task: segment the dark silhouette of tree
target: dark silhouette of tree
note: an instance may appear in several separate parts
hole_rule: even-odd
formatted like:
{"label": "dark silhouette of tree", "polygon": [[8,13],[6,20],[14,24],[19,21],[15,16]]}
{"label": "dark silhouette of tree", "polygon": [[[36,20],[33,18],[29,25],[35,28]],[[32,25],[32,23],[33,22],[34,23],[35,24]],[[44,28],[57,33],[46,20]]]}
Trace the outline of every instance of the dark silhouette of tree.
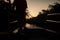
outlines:
{"label": "dark silhouette of tree", "polygon": [[[22,26],[24,26],[26,22],[25,21],[26,19],[25,20],[26,12],[25,12],[27,7],[27,3],[26,3],[26,0],[15,0],[13,4],[11,4],[10,0],[8,0],[9,2],[8,3],[3,0],[0,0],[0,13],[1,15],[0,15],[0,19],[1,19],[0,23],[2,24],[0,26],[3,26],[3,27],[0,27],[1,29],[0,31],[8,31],[9,32],[10,30],[12,30],[11,32],[16,29],[16,28],[21,27],[22,30]],[[17,23],[10,23],[14,21],[17,20],[18,22]],[[15,5],[16,6],[16,10],[14,10]],[[6,22],[8,22],[8,26],[6,25]],[[4,19],[7,19],[8,18],[8,21]],[[4,27],[3,25],[5,25]],[[2,19],[3,18],[3,19]],[[6,26],[6,27],[5,27]]]}
{"label": "dark silhouette of tree", "polygon": [[[57,31],[58,32],[59,32],[59,28],[60,24],[59,25],[60,17],[60,4],[59,3],[55,3],[55,5],[51,5],[47,6],[51,9],[49,10],[42,10],[42,14],[41,12],[37,17],[33,18],[32,18],[28,21],[31,21],[27,23],[30,23],[35,24],[35,25],[46,28]],[[50,21],[46,21],[49,20],[54,20],[52,22]],[[51,15],[50,16],[50,14],[51,14]],[[58,21],[58,22],[57,23],[57,21]],[[58,26],[58,27],[57,28],[57,26]]]}
{"label": "dark silhouette of tree", "polygon": [[58,3],[53,4],[55,5],[49,5],[50,11],[49,9],[50,14],[52,14],[52,13],[56,15],[52,16],[54,15],[50,15],[51,16],[47,19],[52,19],[56,21],[59,21],[60,19],[59,20],[60,16],[59,17],[60,13],[60,4]]}
{"label": "dark silhouette of tree", "polygon": [[0,21],[0,29],[1,27],[0,31],[2,32],[3,31],[7,31],[8,28],[6,22],[8,21],[6,20],[8,17],[8,11],[9,13],[8,6],[9,6],[8,3],[4,2],[4,0],[0,0],[0,6],[1,10],[0,8],[1,12],[0,10],[0,16],[1,20]]}
{"label": "dark silhouette of tree", "polygon": [[58,32],[59,32],[60,28],[59,29],[60,23],[59,24],[60,20],[60,4],[58,3],[53,4],[55,5],[49,5],[49,6],[51,9],[49,11],[51,15],[49,15],[48,14],[47,19],[53,21],[51,22],[48,21],[46,25],[47,25],[47,28],[54,30]]}
{"label": "dark silhouette of tree", "polygon": [[50,12],[53,13],[60,13],[59,9],[60,11],[60,4],[59,3],[55,3],[55,5],[49,5],[50,9],[51,7]]}
{"label": "dark silhouette of tree", "polygon": [[[9,23],[13,21],[16,20],[16,14],[14,8],[11,3],[10,0],[8,0],[9,2],[10,3],[3,1],[5,0],[0,0],[0,20],[1,18],[0,23],[0,31],[4,31],[7,32],[8,30],[8,33],[10,29],[11,31],[11,26],[9,26],[11,24]],[[6,23],[6,22],[8,22],[8,27]],[[8,21],[7,19],[8,17]],[[5,25],[5,26],[4,27],[4,25]],[[2,26],[2,27],[1,28],[1,26]]]}

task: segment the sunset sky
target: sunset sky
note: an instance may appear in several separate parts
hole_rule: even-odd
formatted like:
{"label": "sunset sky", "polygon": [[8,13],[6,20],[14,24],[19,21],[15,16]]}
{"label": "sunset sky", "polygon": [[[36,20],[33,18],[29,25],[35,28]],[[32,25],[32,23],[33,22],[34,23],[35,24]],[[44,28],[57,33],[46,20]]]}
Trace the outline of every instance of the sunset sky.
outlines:
{"label": "sunset sky", "polygon": [[[50,3],[51,4],[52,4],[56,2],[60,2],[57,0],[26,0],[27,2],[29,13],[34,17],[38,15],[39,13],[40,12],[42,11],[40,10],[47,9]],[[10,0],[12,1],[14,0]]]}
{"label": "sunset sky", "polygon": [[47,9],[49,4],[53,4],[54,2],[58,2],[58,0],[27,0],[28,8],[30,14],[35,17],[36,16],[37,16],[39,12],[41,12],[42,9]]}

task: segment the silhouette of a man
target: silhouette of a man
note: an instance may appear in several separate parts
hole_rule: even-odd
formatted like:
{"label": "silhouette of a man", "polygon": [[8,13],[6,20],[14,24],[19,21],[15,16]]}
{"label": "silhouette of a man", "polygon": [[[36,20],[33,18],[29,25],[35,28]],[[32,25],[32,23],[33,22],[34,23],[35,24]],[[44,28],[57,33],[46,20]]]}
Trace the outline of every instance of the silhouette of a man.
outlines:
{"label": "silhouette of a man", "polygon": [[23,26],[25,25],[25,22],[26,18],[25,20],[26,12],[27,4],[26,0],[15,0],[14,3],[14,4],[16,7],[16,16],[17,14],[16,18],[17,16],[18,25],[21,29],[22,27]]}
{"label": "silhouette of a man", "polygon": [[[18,36],[22,31],[22,27],[25,26],[26,21],[25,23],[26,18],[25,20],[26,12],[27,4],[26,0],[15,0],[14,2],[14,6],[16,6],[16,13],[17,17],[16,15],[17,19],[18,23],[17,22],[17,27],[21,27],[20,28],[18,32]],[[20,36],[21,36],[21,35],[20,34]]]}

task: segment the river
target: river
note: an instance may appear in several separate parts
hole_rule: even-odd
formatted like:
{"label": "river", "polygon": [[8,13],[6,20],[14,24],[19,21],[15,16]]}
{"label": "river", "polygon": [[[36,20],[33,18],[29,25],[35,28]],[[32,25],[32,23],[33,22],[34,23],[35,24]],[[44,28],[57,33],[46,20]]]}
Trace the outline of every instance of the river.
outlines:
{"label": "river", "polygon": [[[44,30],[55,33],[57,32],[49,29],[48,29],[41,27],[39,27],[35,25],[26,23],[26,28],[29,29],[40,29]],[[19,27],[18,29],[17,27],[17,29],[12,32],[14,33],[18,32]],[[25,27],[21,28],[24,29],[24,28]]]}

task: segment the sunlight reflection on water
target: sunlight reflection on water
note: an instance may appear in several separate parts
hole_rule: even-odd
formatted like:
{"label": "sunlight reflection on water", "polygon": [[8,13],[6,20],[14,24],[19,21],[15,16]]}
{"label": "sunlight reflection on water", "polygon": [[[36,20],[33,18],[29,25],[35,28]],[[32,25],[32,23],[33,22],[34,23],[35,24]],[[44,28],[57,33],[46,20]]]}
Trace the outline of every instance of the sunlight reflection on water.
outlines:
{"label": "sunlight reflection on water", "polygon": [[[36,29],[36,26],[35,26],[31,24],[26,23],[25,27],[28,29]],[[19,29],[20,28],[18,28],[14,30],[13,33],[17,33]],[[23,27],[22,28],[23,30]]]}
{"label": "sunlight reflection on water", "polygon": [[[26,23],[26,28],[29,29],[41,29],[51,32],[55,33],[57,32],[49,29],[46,29],[41,27],[37,27],[36,25]],[[14,32],[13,30],[13,33],[17,33],[19,29],[18,27]],[[22,29],[23,29],[23,28],[22,27]]]}
{"label": "sunlight reflection on water", "polygon": [[30,29],[34,29],[38,28],[38,27],[32,24],[30,24],[26,23],[26,28]]}

